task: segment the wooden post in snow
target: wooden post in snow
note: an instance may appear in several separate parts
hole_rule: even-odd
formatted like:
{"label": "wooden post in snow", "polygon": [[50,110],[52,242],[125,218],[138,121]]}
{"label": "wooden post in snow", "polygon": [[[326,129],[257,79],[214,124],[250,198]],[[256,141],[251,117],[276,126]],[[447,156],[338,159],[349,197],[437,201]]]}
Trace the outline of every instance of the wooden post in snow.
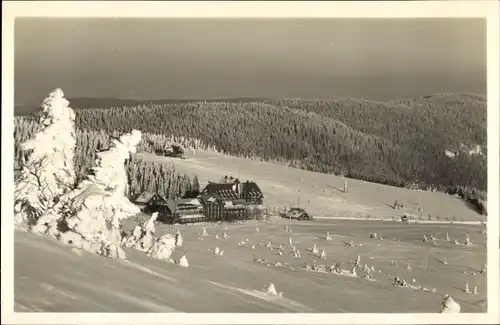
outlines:
{"label": "wooden post in snow", "polygon": [[298,191],[297,204],[297,208],[300,208],[300,188]]}
{"label": "wooden post in snow", "polygon": [[346,177],[344,177],[344,193],[347,193],[348,187],[348,181]]}

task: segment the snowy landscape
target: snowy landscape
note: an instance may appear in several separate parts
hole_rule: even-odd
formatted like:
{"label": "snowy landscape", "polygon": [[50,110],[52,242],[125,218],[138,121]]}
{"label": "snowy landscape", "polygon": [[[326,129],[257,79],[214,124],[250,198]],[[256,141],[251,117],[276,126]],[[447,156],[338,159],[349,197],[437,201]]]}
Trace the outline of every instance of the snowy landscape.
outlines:
{"label": "snowy landscape", "polygon": [[[407,223],[373,217],[374,221],[350,220],[329,220],[301,221],[282,219],[229,223],[159,226],[155,224],[158,213],[153,213],[149,219],[140,221],[134,218],[141,210],[126,198],[127,179],[125,168],[118,167],[135,152],[142,133],[135,130],[113,141],[114,147],[98,154],[96,166],[86,179],[74,186],[73,154],[75,143],[72,139],[75,115],[61,89],[55,89],[44,102],[41,123],[46,126],[33,138],[21,145],[29,154],[16,184],[16,266],[15,300],[18,311],[65,311],[86,312],[135,310],[139,311],[230,312],[292,311],[301,312],[394,312],[393,305],[406,299],[407,311],[436,312],[486,312],[486,238],[485,223],[472,224],[423,224],[417,220]],[[116,287],[131,282],[133,277],[156,288],[159,281],[167,287],[176,286],[167,295],[159,293],[146,300],[128,292],[118,292]],[[79,276],[99,279],[103,264],[117,270],[105,289],[99,281],[93,286],[87,281],[74,281]],[[348,301],[373,290],[384,290],[386,300],[378,299],[370,303],[355,304]],[[30,266],[40,256],[44,255],[47,279],[34,278]],[[229,297],[211,300],[216,305],[196,303],[194,287],[204,293],[203,300],[222,291]],[[55,271],[62,265],[72,266],[65,275],[73,282],[69,283]],[[330,296],[344,287],[338,300],[332,301]],[[234,295],[243,297],[241,305],[228,298]],[[197,279],[201,284],[192,286],[187,279]],[[54,297],[53,301],[40,298],[48,293]],[[189,282],[191,289],[176,285]],[[125,301],[119,304],[114,303],[116,296]],[[226,273],[236,267],[240,271]],[[75,283],[81,283],[83,287],[75,287]],[[34,236],[45,235],[47,239]]]}
{"label": "snowy landscape", "polygon": [[[63,84],[46,84],[48,91],[40,105],[20,105],[14,120],[14,312],[87,313],[486,313],[489,309],[487,244],[488,228],[487,194],[486,97],[457,87],[456,93],[441,91],[444,87],[431,94],[387,100],[357,99],[347,96],[337,99],[286,99],[250,98],[204,101],[147,100],[126,104],[111,95],[107,100],[72,98],[76,88],[68,82],[69,93]],[[295,208],[302,218],[291,216]]]}

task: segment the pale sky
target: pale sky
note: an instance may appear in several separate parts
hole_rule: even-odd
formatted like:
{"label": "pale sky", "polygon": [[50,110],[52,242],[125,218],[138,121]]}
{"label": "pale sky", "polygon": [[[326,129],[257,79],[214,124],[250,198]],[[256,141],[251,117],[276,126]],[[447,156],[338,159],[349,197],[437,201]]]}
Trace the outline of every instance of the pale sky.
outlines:
{"label": "pale sky", "polygon": [[17,105],[38,103],[55,87],[62,88],[67,97],[117,97],[143,99],[181,98],[204,99],[223,97],[319,98],[356,97],[380,100],[414,97],[442,92],[486,93],[486,20],[460,19],[247,19],[107,19],[17,18],[15,26],[15,100]]}

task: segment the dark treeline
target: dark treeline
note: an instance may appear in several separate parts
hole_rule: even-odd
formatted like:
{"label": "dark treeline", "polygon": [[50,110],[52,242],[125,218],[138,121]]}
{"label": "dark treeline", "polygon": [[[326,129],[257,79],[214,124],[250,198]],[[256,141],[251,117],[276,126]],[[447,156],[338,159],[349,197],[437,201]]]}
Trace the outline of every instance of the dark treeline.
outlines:
{"label": "dark treeline", "polygon": [[[417,99],[385,102],[351,99],[329,100],[265,100],[258,102],[196,102],[165,104],[153,104],[119,108],[77,110],[76,127],[84,132],[127,132],[135,128],[155,136],[167,139],[172,136],[183,139],[196,148],[214,147],[219,151],[236,155],[283,162],[295,167],[318,172],[339,174],[363,180],[403,187],[416,187],[472,195],[485,199],[487,182],[486,121],[486,99],[479,96],[469,95],[434,95]],[[470,155],[465,152],[473,148],[478,144],[482,146],[483,155]],[[445,155],[445,149],[461,153],[451,159]]]}
{"label": "dark treeline", "polygon": [[443,153],[447,149],[456,150],[461,143],[470,146],[486,143],[486,103],[475,97],[451,96],[435,96],[406,104],[395,104],[358,100],[305,101],[299,100],[274,101],[267,103],[216,103],[202,102],[166,105],[155,105],[120,108],[77,111],[77,127],[90,129],[123,132],[136,128],[146,132],[195,138],[222,151],[237,155],[261,157],[265,159],[286,159],[301,168],[328,173],[343,173],[347,176],[399,186],[416,183],[434,187],[454,185],[469,186],[482,190],[486,190],[486,156],[460,155],[452,160]]}
{"label": "dark treeline", "polygon": [[164,164],[148,161],[134,157],[125,163],[128,177],[129,190],[128,197],[134,199],[144,192],[157,193],[161,195],[165,198],[169,198],[174,199],[186,197],[196,197],[200,191],[200,186],[197,175],[191,179],[188,175],[177,172],[173,164]]}

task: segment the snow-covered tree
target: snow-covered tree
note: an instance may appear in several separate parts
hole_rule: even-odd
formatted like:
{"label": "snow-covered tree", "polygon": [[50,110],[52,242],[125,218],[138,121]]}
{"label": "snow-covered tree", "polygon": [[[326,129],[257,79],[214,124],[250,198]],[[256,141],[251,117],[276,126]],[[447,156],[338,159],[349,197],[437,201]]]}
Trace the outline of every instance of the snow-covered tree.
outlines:
{"label": "snow-covered tree", "polygon": [[[129,158],[130,154],[135,152],[137,143],[141,140],[141,132],[135,130],[128,134],[123,135],[118,139],[113,140],[114,147],[98,154],[97,165],[89,176],[80,183],[76,189],[61,198],[60,207],[62,211],[71,211],[65,218],[67,226],[71,231],[81,236],[83,248],[98,253],[95,249],[98,245],[89,245],[89,243],[99,243],[112,246],[112,251],[116,251],[121,243],[120,226],[120,220],[139,214],[140,209],[129,201],[126,196],[127,190],[127,177],[124,165],[125,160]],[[110,252],[111,256],[115,256],[115,252]]]}
{"label": "snow-covered tree", "polygon": [[[21,144],[25,157],[21,163],[20,175],[15,184],[15,222],[16,226],[34,225],[40,222],[39,218],[43,215],[49,215],[54,206],[59,200],[60,196],[71,190],[75,182],[75,175],[73,160],[76,142],[74,134],[74,126],[75,114],[69,106],[69,101],[64,98],[64,94],[61,89],[55,89],[43,102],[42,106],[43,112],[40,123],[44,128],[32,138]],[[45,218],[44,223],[53,226],[56,220]]]}

